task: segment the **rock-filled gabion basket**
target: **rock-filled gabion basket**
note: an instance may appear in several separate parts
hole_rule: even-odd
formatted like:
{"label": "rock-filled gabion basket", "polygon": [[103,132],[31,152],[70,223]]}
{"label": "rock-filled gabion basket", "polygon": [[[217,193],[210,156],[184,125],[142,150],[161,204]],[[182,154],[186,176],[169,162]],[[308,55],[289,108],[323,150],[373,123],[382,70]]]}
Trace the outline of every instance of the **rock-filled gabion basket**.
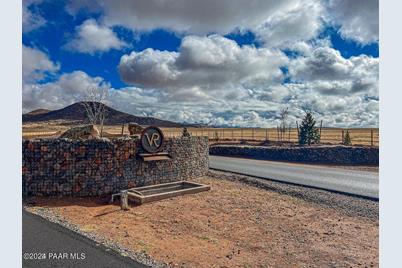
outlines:
{"label": "rock-filled gabion basket", "polygon": [[101,196],[119,192],[121,190],[129,188],[183,180],[189,179],[205,175],[208,170],[208,141],[206,137],[189,137],[165,140],[164,149],[172,158],[166,161],[143,162],[137,155],[142,152],[139,140],[135,138],[127,138],[110,139],[71,140],[67,139],[50,139],[22,140],[22,188],[24,196]]}
{"label": "rock-filled gabion basket", "polygon": [[379,165],[379,150],[375,147],[340,146],[314,146],[286,147],[274,146],[270,147],[260,146],[250,146],[228,145],[219,145],[217,146],[211,146],[209,151],[211,155],[234,156],[240,156],[258,159],[283,161],[313,163],[330,164],[359,165]]}

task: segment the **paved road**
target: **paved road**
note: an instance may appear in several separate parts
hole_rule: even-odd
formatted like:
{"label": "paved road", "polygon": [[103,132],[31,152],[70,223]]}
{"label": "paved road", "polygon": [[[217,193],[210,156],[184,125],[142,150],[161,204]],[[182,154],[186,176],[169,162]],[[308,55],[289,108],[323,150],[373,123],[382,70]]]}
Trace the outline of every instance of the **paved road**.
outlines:
{"label": "paved road", "polygon": [[324,189],[378,199],[379,195],[379,182],[378,173],[374,172],[369,172],[328,167],[313,165],[297,164],[269,161],[228,157],[214,156],[210,156],[210,168],[238,173],[268,179]]}
{"label": "paved road", "polygon": [[[23,260],[23,267],[47,268],[48,267],[86,267],[90,268],[94,267],[105,268],[116,267],[114,268],[145,267],[127,258],[119,255],[113,251],[108,251],[105,247],[98,245],[94,242],[63,227],[45,220],[37,216],[23,210],[22,217],[22,253],[46,253],[46,260]],[[59,253],[67,253],[69,259],[51,259],[48,257],[59,256],[63,257],[63,255],[54,255]],[[75,257],[82,257],[81,253],[85,254],[85,259],[71,259],[70,253],[76,253]]]}

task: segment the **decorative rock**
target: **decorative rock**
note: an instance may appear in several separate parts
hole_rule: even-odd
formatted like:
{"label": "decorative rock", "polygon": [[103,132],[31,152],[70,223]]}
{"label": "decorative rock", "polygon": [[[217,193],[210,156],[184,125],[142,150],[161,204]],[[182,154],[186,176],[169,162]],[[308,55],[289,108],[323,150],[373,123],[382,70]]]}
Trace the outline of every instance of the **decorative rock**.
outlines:
{"label": "decorative rock", "polygon": [[98,130],[95,125],[85,125],[87,126],[82,126],[74,127],[68,130],[61,135],[60,138],[66,138],[75,140],[80,139],[88,139],[99,138],[100,135]]}
{"label": "decorative rock", "polygon": [[132,123],[128,123],[128,129],[130,133],[130,136],[136,135],[140,135],[144,128],[137,124],[138,123],[134,123],[130,122]]}

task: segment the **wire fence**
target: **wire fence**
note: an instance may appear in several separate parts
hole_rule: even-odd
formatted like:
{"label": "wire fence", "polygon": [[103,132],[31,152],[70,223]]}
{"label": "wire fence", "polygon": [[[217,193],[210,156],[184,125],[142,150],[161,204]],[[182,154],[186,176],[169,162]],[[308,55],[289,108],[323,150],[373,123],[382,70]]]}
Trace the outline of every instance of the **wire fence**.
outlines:
{"label": "wire fence", "polygon": [[[281,131],[275,128],[187,128],[191,135],[196,136],[207,136],[210,140],[221,141],[262,141],[287,142],[298,142],[298,132],[296,128],[288,129],[285,131]],[[379,129],[369,129],[365,128],[359,129],[321,128],[321,143],[335,144],[339,144],[343,143],[346,133],[349,132],[352,145],[362,145],[379,146]],[[182,129],[163,128],[166,137],[178,137],[182,135]]]}
{"label": "wire fence", "polygon": [[[284,142],[289,142],[294,143],[298,142],[298,133],[296,128],[288,129],[285,131],[280,131],[276,128],[188,128],[188,130],[192,136],[207,136],[212,141],[231,141],[236,142],[243,141],[261,141]],[[349,132],[352,145],[358,145],[379,146],[379,128],[353,128],[349,129],[335,128],[321,128],[321,143],[326,144],[341,144],[344,140],[346,133]],[[29,132],[23,131],[23,138],[35,138],[56,137],[63,131],[55,131]],[[129,134],[127,127],[123,128],[120,126],[106,126],[105,131],[112,137]],[[179,137],[182,135],[183,128],[161,128],[166,138]]]}

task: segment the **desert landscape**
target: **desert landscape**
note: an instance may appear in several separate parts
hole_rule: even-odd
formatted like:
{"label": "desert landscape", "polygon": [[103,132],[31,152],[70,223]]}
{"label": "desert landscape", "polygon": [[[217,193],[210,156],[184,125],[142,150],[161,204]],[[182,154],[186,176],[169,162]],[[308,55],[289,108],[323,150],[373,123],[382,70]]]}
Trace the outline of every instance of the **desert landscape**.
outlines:
{"label": "desert landscape", "polygon": [[[50,1],[37,0],[22,2],[22,100],[21,171],[23,267],[164,267],[379,267],[379,164],[380,160],[378,0],[356,1],[321,0],[313,1],[212,1],[164,1],[156,0],[105,1]],[[67,259],[48,258],[56,252]]]}
{"label": "desert landscape", "polygon": [[[29,201],[27,209],[50,220],[65,224],[83,234],[109,245],[115,245],[124,255],[140,253],[158,262],[152,266],[187,267],[302,267],[307,263],[312,267],[378,267],[378,203],[339,196],[335,196],[333,208],[326,206],[322,196],[313,190],[303,190],[312,192],[316,202],[307,201],[290,195],[279,194],[274,190],[281,185],[270,185],[274,189],[268,190],[249,185],[236,180],[236,176],[231,175],[229,180],[224,174],[212,172],[210,175],[193,181],[211,185],[212,190],[208,192],[172,198],[139,206],[134,206],[128,211],[122,211],[116,204],[107,204],[108,200],[96,198],[59,198],[55,199],[41,198],[34,198]],[[335,203],[348,204],[346,208],[340,209]]]}
{"label": "desert landscape", "polygon": [[[207,136],[213,142],[239,142],[243,140],[256,144],[267,140],[287,144],[297,143],[298,139],[298,133],[296,128],[287,129],[284,133],[279,132],[277,128],[230,128],[199,126],[194,126],[190,124],[182,124],[161,120],[154,118],[140,117],[120,112],[110,108],[104,128],[105,133],[105,137],[117,137],[129,134],[127,123],[131,122],[139,124],[145,127],[151,125],[155,125],[160,127],[168,138],[181,136],[184,126],[188,128],[189,133],[194,136]],[[63,109],[53,112],[49,110],[41,109],[23,115],[23,123],[22,134],[23,138],[47,138],[56,137],[65,131],[74,126],[82,124],[86,122],[86,114],[80,104],[74,104]],[[341,144],[347,130],[350,135],[352,145],[375,146],[379,145],[379,128],[340,128],[322,127],[320,130],[322,144]]]}

